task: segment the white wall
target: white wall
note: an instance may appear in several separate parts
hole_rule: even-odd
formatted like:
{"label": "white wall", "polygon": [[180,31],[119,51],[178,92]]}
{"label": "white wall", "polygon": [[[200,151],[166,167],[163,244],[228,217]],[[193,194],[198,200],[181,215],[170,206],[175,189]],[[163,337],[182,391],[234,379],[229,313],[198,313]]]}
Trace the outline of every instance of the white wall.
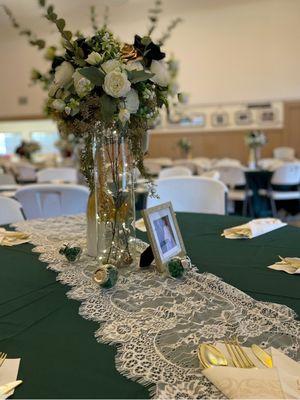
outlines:
{"label": "white wall", "polygon": [[[160,26],[165,26],[170,19],[180,14],[184,21],[166,45],[166,50],[174,53],[181,63],[181,68],[179,80],[182,90],[189,92],[191,103],[208,103],[219,104],[229,102],[252,101],[283,99],[300,99],[300,0],[166,0],[166,17],[162,18]],[[41,112],[43,93],[38,87],[28,87],[30,68],[46,66],[41,58],[41,53],[27,45],[23,38],[16,35],[16,31],[6,36],[1,33],[0,46],[1,61],[0,66],[0,117],[24,114],[37,114]],[[146,17],[134,14],[139,2],[133,1],[126,6],[123,6],[121,15],[114,7],[111,17],[112,29],[125,40],[132,40],[133,33],[146,31]],[[29,101],[27,105],[17,105],[18,96],[28,96]],[[146,10],[149,3],[142,2],[141,7]],[[85,26],[88,21],[83,19]]]}

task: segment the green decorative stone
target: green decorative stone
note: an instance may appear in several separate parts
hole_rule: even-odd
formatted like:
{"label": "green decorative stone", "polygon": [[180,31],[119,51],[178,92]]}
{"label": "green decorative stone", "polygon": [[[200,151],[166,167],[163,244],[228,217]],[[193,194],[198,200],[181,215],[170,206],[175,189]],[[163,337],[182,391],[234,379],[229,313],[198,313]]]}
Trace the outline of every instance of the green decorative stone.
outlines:
{"label": "green decorative stone", "polygon": [[100,267],[95,271],[94,276],[94,281],[104,288],[109,288],[113,287],[116,283],[118,278],[118,268],[111,264],[105,264]]}
{"label": "green decorative stone", "polygon": [[167,266],[170,276],[176,278],[181,278],[184,274],[185,270],[182,264],[182,259],[179,257],[173,257],[167,264]]}
{"label": "green decorative stone", "polygon": [[76,246],[72,247],[68,245],[64,245],[59,251],[60,254],[64,255],[69,262],[74,262],[78,260],[79,259],[82,252],[82,250],[80,247]]}

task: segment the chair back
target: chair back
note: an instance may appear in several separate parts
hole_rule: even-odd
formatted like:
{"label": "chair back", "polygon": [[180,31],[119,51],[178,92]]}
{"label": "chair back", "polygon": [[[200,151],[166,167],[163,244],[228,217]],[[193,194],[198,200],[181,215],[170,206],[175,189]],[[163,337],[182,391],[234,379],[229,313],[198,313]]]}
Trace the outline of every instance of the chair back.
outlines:
{"label": "chair back", "polygon": [[189,168],[181,166],[177,166],[179,167],[174,167],[166,168],[162,169],[159,174],[159,179],[162,178],[172,177],[181,176],[191,176],[192,174],[191,170]]}
{"label": "chair back", "polygon": [[272,184],[277,185],[300,185],[300,163],[287,163],[276,169],[272,177],[271,182]]}
{"label": "chair back", "polygon": [[151,159],[145,159],[144,164],[146,171],[151,175],[155,175],[155,176],[159,174],[162,168],[160,164],[156,162]]}
{"label": "chair back", "polygon": [[14,176],[12,174],[8,174],[4,173],[6,174],[0,174],[0,188],[2,184],[3,185],[12,185],[16,184],[16,182]]}
{"label": "chair back", "polygon": [[196,171],[197,166],[192,160],[184,159],[173,160],[173,166],[184,167],[190,169],[190,170],[193,175]]}
{"label": "chair back", "polygon": [[37,179],[39,183],[44,183],[54,181],[60,181],[73,183],[77,183],[77,172],[75,168],[46,168],[37,172]]}
{"label": "chair back", "polygon": [[201,174],[201,177],[203,177],[216,180],[220,180],[220,175],[219,171],[215,170],[209,170],[211,171],[206,171]]}
{"label": "chair back", "polygon": [[165,202],[171,201],[173,205],[174,210],[180,212],[184,212],[207,213],[224,215],[226,211],[226,199],[227,187],[221,182],[212,179],[193,176],[188,177],[178,177],[158,179],[155,183],[157,186],[156,188],[159,198],[152,198],[148,196],[147,201],[147,208],[158,205]]}
{"label": "chair back", "polygon": [[292,161],[295,157],[295,149],[290,147],[278,147],[273,150],[273,152],[274,158],[287,161]]}
{"label": "chair back", "polygon": [[21,211],[21,205],[18,201],[0,195],[0,225],[10,224],[24,220],[24,217]]}
{"label": "chair back", "polygon": [[219,172],[221,181],[231,188],[234,188],[235,186],[239,186],[247,184],[246,183],[245,174],[243,168],[236,166],[220,166],[215,169],[215,170]]}
{"label": "chair back", "polygon": [[89,193],[89,189],[86,187],[78,185],[64,184],[59,185],[49,184],[37,184],[33,185],[28,185],[16,191],[15,198],[21,203],[25,215],[27,219],[55,217],[65,215],[70,215],[84,213],[86,210]]}
{"label": "chair back", "polygon": [[212,162],[212,168],[217,168],[225,166],[234,166],[241,167],[241,163],[239,160],[230,158],[224,158],[222,159],[217,159]]}
{"label": "chair back", "polygon": [[34,167],[29,165],[19,165],[21,166],[17,166],[18,181],[27,182],[32,182],[36,181],[36,172]]}

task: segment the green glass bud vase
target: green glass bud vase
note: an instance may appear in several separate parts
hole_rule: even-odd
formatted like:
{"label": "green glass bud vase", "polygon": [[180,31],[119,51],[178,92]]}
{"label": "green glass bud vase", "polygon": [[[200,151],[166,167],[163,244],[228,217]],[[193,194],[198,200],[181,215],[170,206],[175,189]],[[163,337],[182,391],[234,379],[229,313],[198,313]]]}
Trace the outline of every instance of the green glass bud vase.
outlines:
{"label": "green glass bud vase", "polygon": [[94,281],[100,285],[102,287],[107,289],[112,287],[116,284],[118,277],[118,268],[111,264],[105,264],[100,267],[95,271],[94,276]]}
{"label": "green glass bud vase", "polygon": [[78,261],[82,252],[82,250],[80,247],[76,246],[72,247],[66,244],[59,250],[59,252],[62,256],[63,254],[69,262],[74,262]]}
{"label": "green glass bud vase", "polygon": [[167,268],[169,273],[171,277],[176,278],[180,278],[184,275],[185,269],[183,266],[182,259],[179,257],[173,257],[167,264]]}

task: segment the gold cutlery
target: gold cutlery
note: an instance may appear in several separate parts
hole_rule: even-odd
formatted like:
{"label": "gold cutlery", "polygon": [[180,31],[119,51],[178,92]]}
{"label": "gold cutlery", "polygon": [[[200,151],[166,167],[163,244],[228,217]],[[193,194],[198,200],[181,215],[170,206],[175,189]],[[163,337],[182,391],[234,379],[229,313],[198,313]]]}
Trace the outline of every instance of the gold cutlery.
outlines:
{"label": "gold cutlery", "polygon": [[0,368],[2,366],[7,356],[7,354],[2,352],[0,352]]}
{"label": "gold cutlery", "polygon": [[200,360],[200,361],[205,368],[208,368],[212,366],[227,366],[228,364],[227,360],[220,350],[218,350],[215,346],[208,344],[200,344],[198,348],[198,356]]}
{"label": "gold cutlery", "polygon": [[240,368],[256,368],[255,364],[252,361],[240,345],[236,338],[235,340],[230,342],[225,340],[224,342],[227,350],[230,356],[235,367]]}
{"label": "gold cutlery", "polygon": [[273,361],[271,356],[265,351],[262,348],[255,344],[253,344],[252,346],[251,344],[251,349],[254,354],[259,361],[265,366],[268,368],[272,368],[273,366]]}
{"label": "gold cutlery", "polygon": [[15,381],[5,384],[1,386],[0,387],[0,395],[2,396],[8,394],[14,389],[18,386],[23,382],[22,380],[19,380]]}

